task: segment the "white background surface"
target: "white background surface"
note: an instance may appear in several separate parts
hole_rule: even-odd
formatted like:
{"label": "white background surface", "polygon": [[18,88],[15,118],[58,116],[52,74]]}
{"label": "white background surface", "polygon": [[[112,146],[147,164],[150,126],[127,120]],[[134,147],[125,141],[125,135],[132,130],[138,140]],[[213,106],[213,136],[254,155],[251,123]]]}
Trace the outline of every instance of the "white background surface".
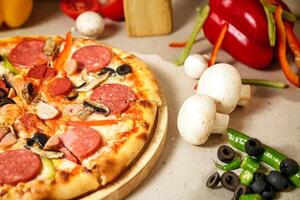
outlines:
{"label": "white background surface", "polygon": [[[160,85],[167,98],[169,111],[169,122],[167,142],[161,158],[153,171],[146,180],[128,199],[132,200],[147,199],[171,200],[180,199],[184,200],[215,199],[231,199],[233,194],[225,189],[211,190],[205,187],[206,178],[214,171],[213,160],[217,160],[216,153],[218,146],[226,143],[226,137],[218,136],[212,136],[204,146],[193,146],[184,142],[179,135],[176,124],[177,114],[181,104],[186,98],[194,93],[193,87],[196,83],[184,75],[183,69],[165,63],[157,62],[158,57],[150,57],[150,67],[156,75]],[[292,86],[287,90],[275,90],[260,88],[255,88],[250,106],[245,109],[238,108],[231,114],[230,127],[237,129],[257,138],[292,158],[300,162],[300,90]],[[173,61],[181,50],[168,47],[169,41],[181,41],[186,40],[191,31],[195,21],[195,8],[203,4],[202,0],[173,0],[174,30],[171,35],[141,38],[128,38],[124,22],[114,22],[108,21],[104,34],[100,39],[111,45],[130,52],[137,52],[145,54],[157,54],[167,61]],[[58,6],[58,1],[50,0],[35,1],[34,11],[28,23],[20,29],[0,29],[0,38],[22,35],[45,34],[49,35],[56,34],[64,35],[75,24],[72,20],[61,13]],[[236,66],[244,78],[261,78],[278,80],[287,82],[277,63],[262,72],[247,67],[235,61],[225,52],[221,51],[218,57],[219,62],[228,62]],[[210,54],[212,47],[201,32],[200,41],[195,44],[193,52],[204,54]],[[289,192],[279,194],[280,199],[300,199],[300,189]],[[300,10],[300,0],[289,0],[293,3],[292,8]],[[300,21],[298,21],[295,27],[300,38]]]}

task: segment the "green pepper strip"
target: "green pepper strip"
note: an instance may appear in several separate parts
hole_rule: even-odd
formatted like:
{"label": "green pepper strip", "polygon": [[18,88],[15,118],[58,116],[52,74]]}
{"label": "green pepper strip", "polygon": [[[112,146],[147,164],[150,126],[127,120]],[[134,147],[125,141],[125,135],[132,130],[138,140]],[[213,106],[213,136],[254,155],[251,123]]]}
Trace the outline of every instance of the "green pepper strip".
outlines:
{"label": "green pepper strip", "polygon": [[240,183],[246,185],[246,186],[250,186],[251,182],[252,183],[254,176],[254,175],[251,171],[247,170],[243,170],[240,175]]}
{"label": "green pepper strip", "polygon": [[[288,157],[280,153],[268,146],[264,145],[265,152],[258,159],[262,161],[271,166],[277,170],[280,170],[280,164],[283,160],[288,158]],[[233,129],[228,129],[228,135],[230,144],[241,151],[245,152],[245,144],[250,137],[240,132]],[[289,178],[293,184],[297,187],[300,187],[300,170],[298,170],[298,172],[294,175],[290,177]]]}
{"label": "green pepper strip", "polygon": [[185,47],[178,58],[175,60],[175,64],[178,66],[179,66],[183,65],[185,60],[188,56],[196,39],[197,36],[201,29],[209,14],[210,9],[209,5],[205,5],[203,8],[198,11],[198,16],[195,27],[194,27],[193,31],[188,40]]}
{"label": "green pepper strip", "polygon": [[215,162],[215,167],[216,167],[221,170],[224,171],[228,171],[240,168],[240,166],[242,162],[240,158],[237,158],[235,159],[229,163],[225,165],[221,165],[221,164]]}
{"label": "green pepper strip", "polygon": [[257,194],[244,194],[246,195],[241,195],[239,198],[239,200],[263,200],[263,197],[261,195]]}
{"label": "green pepper strip", "polygon": [[[289,12],[290,11],[283,10],[283,13],[282,14],[284,19],[286,19],[288,21],[292,22],[296,22],[297,18],[296,17],[293,13]],[[272,4],[271,4],[265,0],[260,0],[261,4],[269,10],[270,12],[275,13],[277,6],[276,6]]]}
{"label": "green pepper strip", "polygon": [[43,165],[42,176],[44,176],[45,179],[53,179],[55,176],[55,172],[52,160],[45,157],[41,157],[41,160]]}
{"label": "green pepper strip", "polygon": [[9,72],[10,72],[14,75],[15,75],[19,74],[18,70],[13,66],[7,58],[6,56],[2,56],[4,63],[3,63],[5,68],[9,70]]}
{"label": "green pepper strip", "polygon": [[282,82],[276,81],[265,80],[259,79],[242,79],[242,83],[245,84],[253,85],[257,86],[273,88],[278,89],[284,89],[289,87],[290,86]]}
{"label": "green pepper strip", "polygon": [[276,42],[276,29],[274,17],[272,13],[267,7],[263,6],[264,8],[265,13],[267,18],[268,26],[268,30],[269,42],[271,47],[274,47]]}
{"label": "green pepper strip", "polygon": [[242,169],[247,170],[253,173],[256,172],[260,165],[257,161],[249,156],[246,156],[243,160],[241,166]]}

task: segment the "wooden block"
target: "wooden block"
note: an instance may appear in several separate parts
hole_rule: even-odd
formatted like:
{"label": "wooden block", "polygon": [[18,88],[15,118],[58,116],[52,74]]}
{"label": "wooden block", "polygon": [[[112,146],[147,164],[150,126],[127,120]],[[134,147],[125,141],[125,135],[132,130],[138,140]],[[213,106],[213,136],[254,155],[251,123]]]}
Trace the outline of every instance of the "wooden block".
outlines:
{"label": "wooden block", "polygon": [[127,31],[129,36],[133,36],[137,37],[142,36],[147,36],[169,34],[172,30],[172,11],[171,0],[124,0],[124,4],[126,25]]}

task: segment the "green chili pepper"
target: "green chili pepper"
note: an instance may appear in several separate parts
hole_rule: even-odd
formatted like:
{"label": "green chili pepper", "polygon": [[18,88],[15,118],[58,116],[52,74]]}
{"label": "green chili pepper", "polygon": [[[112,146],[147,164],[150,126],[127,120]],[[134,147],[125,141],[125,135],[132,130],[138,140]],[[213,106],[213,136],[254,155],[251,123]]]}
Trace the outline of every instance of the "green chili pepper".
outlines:
{"label": "green chili pepper", "polygon": [[263,197],[261,195],[257,194],[244,194],[246,195],[241,195],[239,198],[239,200],[263,200]]}
{"label": "green chili pepper", "polygon": [[[271,166],[277,170],[280,170],[280,164],[283,160],[288,158],[288,157],[280,153],[268,146],[264,145],[265,152],[261,155],[258,159],[266,163]],[[228,136],[230,144],[241,151],[245,152],[245,144],[250,137],[240,132],[233,129],[228,129]],[[289,178],[293,184],[297,187],[300,187],[300,170],[298,170],[298,172],[294,175],[290,177]]]}
{"label": "green chili pepper", "polygon": [[[284,10],[283,11],[282,16],[284,16],[282,17],[288,21],[293,22],[297,21],[296,20],[296,16],[292,13],[288,11]],[[277,6],[274,5],[269,3],[268,1],[264,0],[260,0],[261,4],[269,10],[270,12],[275,13]]]}
{"label": "green chili pepper", "polygon": [[273,13],[266,7],[264,5],[264,10],[267,18],[268,26],[268,30],[269,42],[271,47],[274,47],[276,42],[276,29],[274,17]]}
{"label": "green chili pepper", "polygon": [[195,41],[197,36],[201,29],[209,14],[210,9],[209,5],[205,5],[202,9],[199,9],[198,14],[198,16],[195,27],[194,28],[192,33],[189,38],[185,47],[178,58],[175,60],[175,64],[178,66],[179,66],[183,65],[185,60],[188,56]]}
{"label": "green chili pepper", "polygon": [[250,186],[251,182],[252,183],[254,176],[254,175],[251,171],[247,170],[243,170],[240,175],[240,183],[246,185],[246,186]]}
{"label": "green chili pepper", "polygon": [[2,55],[3,61],[4,61],[3,65],[6,69],[10,70],[8,71],[10,72],[14,75],[15,75],[19,74],[18,70],[13,66],[7,58],[7,57]]}
{"label": "green chili pepper", "polygon": [[256,86],[267,87],[279,89],[284,89],[289,87],[289,85],[285,84],[285,83],[277,81],[264,80],[258,79],[242,79],[242,83],[245,84],[254,85]]}
{"label": "green chili pepper", "polygon": [[258,162],[254,159],[249,156],[246,156],[243,160],[241,166],[242,169],[247,170],[253,173],[256,172],[260,165],[259,162]]}
{"label": "green chili pepper", "polygon": [[240,168],[240,166],[242,162],[240,158],[237,158],[235,159],[229,163],[224,165],[222,165],[218,163],[215,162],[215,166],[219,169],[223,171],[229,171]]}

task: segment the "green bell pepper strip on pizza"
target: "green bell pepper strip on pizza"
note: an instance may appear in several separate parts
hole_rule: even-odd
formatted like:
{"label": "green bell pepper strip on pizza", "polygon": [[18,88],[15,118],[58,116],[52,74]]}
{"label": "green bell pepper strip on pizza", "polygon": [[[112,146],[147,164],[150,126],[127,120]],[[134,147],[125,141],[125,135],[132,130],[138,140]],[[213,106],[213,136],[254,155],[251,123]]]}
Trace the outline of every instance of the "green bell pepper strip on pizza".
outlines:
{"label": "green bell pepper strip on pizza", "polygon": [[40,156],[42,163],[43,168],[42,166],[42,171],[41,176],[42,176],[46,179],[53,179],[55,176],[55,172],[52,160],[48,158],[44,157]]}
{"label": "green bell pepper strip on pizza", "polygon": [[15,75],[19,74],[18,70],[17,70],[7,58],[7,57],[2,55],[3,61],[3,65],[6,69],[10,70],[8,71],[10,72],[14,75]]}
{"label": "green bell pepper strip on pizza", "polygon": [[249,156],[246,156],[243,160],[241,164],[241,168],[245,170],[247,170],[253,173],[256,172],[260,165],[259,162]]}
{"label": "green bell pepper strip on pizza", "polygon": [[[264,149],[265,149],[264,153],[258,158],[258,160],[262,161],[276,169],[280,171],[280,163],[284,160],[288,158],[288,157],[282,154],[277,151],[266,145],[264,145]],[[240,132],[233,129],[229,128],[227,132],[228,132],[229,143],[234,147],[240,150],[241,151],[245,152],[245,145],[247,141],[250,137]],[[298,170],[298,172],[294,175],[290,177],[289,178],[292,183],[297,187],[300,187],[300,170]]]}

